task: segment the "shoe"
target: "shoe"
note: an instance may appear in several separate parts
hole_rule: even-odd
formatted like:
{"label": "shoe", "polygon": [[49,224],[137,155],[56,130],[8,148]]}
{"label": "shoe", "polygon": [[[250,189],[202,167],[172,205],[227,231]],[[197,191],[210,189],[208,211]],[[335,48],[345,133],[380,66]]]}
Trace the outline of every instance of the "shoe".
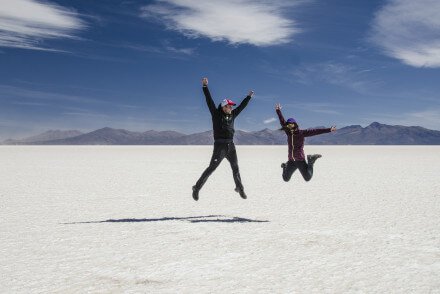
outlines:
{"label": "shoe", "polygon": [[245,193],[243,189],[235,188],[235,191],[239,193],[241,198],[246,199],[247,199],[247,195]]}
{"label": "shoe", "polygon": [[281,166],[281,168],[285,169],[286,165],[286,163],[282,163]]}
{"label": "shoe", "polygon": [[307,155],[307,158],[308,164],[314,164],[317,159],[322,157],[322,155],[318,154],[314,154],[312,155]]}
{"label": "shoe", "polygon": [[199,197],[199,190],[195,187],[197,186],[193,186],[192,189],[193,191],[192,196],[195,201],[198,201]]}

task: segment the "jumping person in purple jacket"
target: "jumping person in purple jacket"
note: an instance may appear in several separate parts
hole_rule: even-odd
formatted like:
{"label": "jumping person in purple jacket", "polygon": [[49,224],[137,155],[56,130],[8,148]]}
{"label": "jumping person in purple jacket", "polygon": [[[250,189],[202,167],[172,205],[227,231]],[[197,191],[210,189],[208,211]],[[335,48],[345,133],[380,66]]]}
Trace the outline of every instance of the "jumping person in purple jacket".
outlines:
{"label": "jumping person in purple jacket", "polygon": [[276,105],[276,111],[278,115],[281,126],[280,130],[285,132],[287,136],[288,146],[288,162],[280,164],[283,169],[282,176],[285,182],[289,181],[293,173],[298,169],[301,173],[305,181],[310,181],[313,175],[313,165],[318,158],[322,157],[320,154],[308,155],[306,164],[305,160],[304,149],[303,151],[305,137],[307,137],[336,131],[336,126],[330,127],[332,128],[303,130],[299,129],[297,122],[293,118],[289,118],[286,122],[281,112],[281,105]]}
{"label": "jumping person in purple jacket", "polygon": [[193,199],[197,201],[199,198],[199,192],[202,187],[208,178],[214,171],[225,157],[230,162],[233,173],[233,177],[236,185],[235,191],[239,193],[242,199],[246,199],[247,197],[244,191],[240,176],[237,158],[237,153],[233,141],[234,131],[234,120],[246,106],[250,100],[254,92],[250,91],[249,95],[234,109],[231,107],[237,105],[228,99],[224,99],[217,109],[207,87],[208,83],[208,78],[202,78],[203,89],[208,107],[212,117],[213,126],[214,144],[213,152],[209,166],[202,174],[196,184],[192,188],[193,192],[192,195]]}

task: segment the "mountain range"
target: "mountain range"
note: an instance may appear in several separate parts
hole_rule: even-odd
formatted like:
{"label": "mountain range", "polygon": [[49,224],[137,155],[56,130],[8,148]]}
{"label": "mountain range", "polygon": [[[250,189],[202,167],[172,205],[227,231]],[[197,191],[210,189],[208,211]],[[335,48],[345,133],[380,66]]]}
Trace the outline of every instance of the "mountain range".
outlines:
{"label": "mountain range", "polygon": [[[133,132],[122,129],[115,129],[106,127],[88,133],[84,133],[74,130],[67,131],[51,130],[39,135],[19,140],[6,140],[0,144],[6,145],[209,145],[213,144],[212,130],[188,135],[173,131],[159,131]],[[344,127],[333,133],[324,134],[306,138],[306,144],[315,145],[440,145],[440,131],[432,130],[416,126],[385,125],[375,122],[366,127],[355,125]],[[238,145],[286,145],[286,136],[282,131],[266,129],[259,131],[248,132],[240,130],[235,131],[234,142]]]}

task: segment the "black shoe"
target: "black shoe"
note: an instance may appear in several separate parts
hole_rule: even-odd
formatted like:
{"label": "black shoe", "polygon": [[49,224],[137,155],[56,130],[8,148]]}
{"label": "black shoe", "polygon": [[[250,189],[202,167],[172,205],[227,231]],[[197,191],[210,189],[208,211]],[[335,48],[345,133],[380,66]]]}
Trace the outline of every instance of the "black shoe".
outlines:
{"label": "black shoe", "polygon": [[247,199],[247,195],[245,193],[243,189],[239,189],[238,187],[234,189],[236,190],[235,191],[239,193],[241,198],[246,199]]}
{"label": "black shoe", "polygon": [[312,164],[313,165],[317,159],[322,157],[322,155],[318,154],[315,154],[311,155],[307,155],[307,158],[308,164]]}
{"label": "black shoe", "polygon": [[199,190],[195,187],[197,186],[193,186],[192,189],[193,191],[192,196],[195,201],[198,201],[199,197]]}
{"label": "black shoe", "polygon": [[282,167],[283,169],[286,167],[286,163],[282,163],[281,165],[281,169]]}

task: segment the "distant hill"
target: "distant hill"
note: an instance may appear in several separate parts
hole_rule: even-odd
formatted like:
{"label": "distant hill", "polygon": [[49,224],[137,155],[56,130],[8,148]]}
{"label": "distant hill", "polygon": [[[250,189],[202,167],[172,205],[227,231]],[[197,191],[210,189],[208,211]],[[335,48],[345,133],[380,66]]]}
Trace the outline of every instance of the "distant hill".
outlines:
{"label": "distant hill", "polygon": [[[72,133],[68,133],[61,131],[50,131],[40,135],[21,140],[8,140],[3,142],[3,144],[38,145],[209,145],[213,144],[213,140],[212,131],[209,131],[187,135],[172,131],[160,131],[133,132],[121,129],[115,129],[107,127],[83,134],[77,131],[69,131]],[[315,145],[440,145],[440,131],[431,130],[417,126],[411,127],[386,125],[375,122],[364,128],[358,125],[353,125],[339,129],[334,133],[324,134],[306,138],[306,144]],[[260,131],[248,132],[237,130],[235,134],[234,141],[237,145],[283,145],[287,143],[285,134],[277,130],[264,129]]]}
{"label": "distant hill", "polygon": [[18,144],[19,145],[28,143],[37,142],[56,140],[69,138],[78,136],[84,133],[81,132],[76,130],[69,130],[65,131],[59,130],[50,130],[41,134],[27,138],[23,139],[14,140],[10,139],[0,143],[10,145]]}
{"label": "distant hill", "polygon": [[252,132],[236,131],[234,138],[234,143],[241,145],[279,145],[286,144],[286,136],[283,132],[276,130],[271,130],[266,128],[266,129],[258,131]]}
{"label": "distant hill", "polygon": [[345,127],[332,134],[325,134],[309,138],[308,143],[318,145],[440,145],[440,131],[430,130],[422,127],[414,126],[410,127],[402,126],[395,126],[382,124],[375,122],[364,128],[358,125],[356,125]]}
{"label": "distant hill", "polygon": [[122,129],[114,129],[106,127],[106,128],[99,129],[91,132],[74,137],[63,139],[52,140],[36,142],[32,142],[31,144],[47,145],[174,145],[176,141],[187,135],[172,131],[167,131],[159,132],[155,131],[139,132],[133,132]]}

